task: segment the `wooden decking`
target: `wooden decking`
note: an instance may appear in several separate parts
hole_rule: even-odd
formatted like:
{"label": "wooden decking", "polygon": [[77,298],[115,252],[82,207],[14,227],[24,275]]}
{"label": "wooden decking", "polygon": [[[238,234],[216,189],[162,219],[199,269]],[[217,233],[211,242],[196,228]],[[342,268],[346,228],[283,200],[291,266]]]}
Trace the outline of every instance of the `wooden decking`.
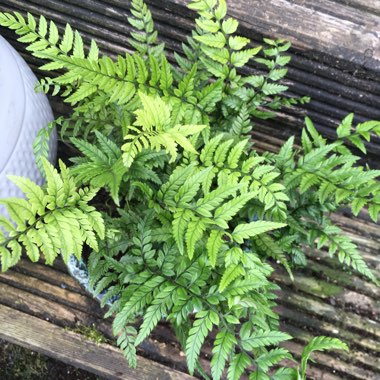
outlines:
{"label": "wooden decking", "polygon": [[[95,344],[71,331],[64,331],[79,325],[93,326],[112,341],[111,320],[103,320],[103,312],[95,301],[68,275],[62,262],[57,262],[54,267],[47,267],[41,264],[33,264],[23,259],[19,266],[0,276],[0,337],[28,347],[111,379],[187,379],[185,359],[176,340],[167,325],[161,324],[150,339],[143,343],[140,352],[139,368],[152,370],[143,373],[145,377],[135,377],[135,372],[127,367],[122,355],[106,344],[97,349]],[[380,378],[380,289],[359,277],[341,271],[338,263],[323,252],[308,252],[309,264],[307,269],[296,271],[294,284],[280,267],[272,278],[282,287],[277,309],[281,317],[283,329],[293,335],[296,339],[285,344],[297,358],[306,342],[312,336],[321,334],[342,337],[351,347],[350,354],[334,353],[317,355],[317,363],[310,368],[310,378],[327,380],[352,379],[370,380]],[[376,226],[363,218],[354,222],[345,216],[337,215],[336,220],[360,247],[361,251],[373,269],[380,268],[380,258],[378,254],[380,231]],[[203,363],[207,366],[211,351],[207,346],[203,353]],[[99,363],[98,354],[110,358],[110,364]],[[71,354],[75,341],[84,350],[74,350],[75,355]]]}
{"label": "wooden decking", "polygon": [[[305,106],[283,111],[277,119],[258,123],[252,135],[258,150],[276,151],[290,134],[299,134],[305,112],[315,121],[319,130],[329,137],[333,137],[337,121],[353,110],[357,115],[357,121],[380,118],[380,2],[376,0],[246,0],[234,1],[230,0],[230,13],[241,20],[241,33],[250,37],[256,44],[263,35],[286,37],[293,42],[292,60],[287,81],[293,94],[310,95],[314,101]],[[95,301],[91,299],[67,273],[61,262],[50,268],[23,260],[20,265],[7,273],[0,275],[0,337],[37,350],[111,379],[187,379],[185,359],[168,326],[162,324],[155,330],[154,335],[141,345],[139,370],[135,372],[127,368],[121,355],[109,345],[101,346],[98,351],[94,344],[75,333],[64,329],[78,324],[93,325],[112,341],[110,321],[103,321],[103,312]],[[321,334],[341,337],[351,346],[350,354],[334,353],[316,355],[317,363],[310,367],[310,379],[339,380],[371,380],[380,378],[380,289],[360,277],[341,270],[339,264],[324,252],[307,252],[309,263],[307,268],[297,271],[293,284],[280,267],[273,278],[281,287],[278,310],[281,316],[284,329],[297,338],[286,345],[298,357],[304,344],[311,336]],[[126,21],[130,1],[119,0],[1,0],[0,10],[15,10],[44,15],[62,25],[68,21],[87,38],[96,38],[104,53],[114,55],[126,51],[129,27]],[[148,0],[161,37],[171,52],[180,50],[180,44],[192,26],[193,13],[185,8],[186,0]],[[370,222],[365,212],[356,221],[343,213],[335,216],[336,221],[356,242],[371,268],[380,272],[380,227]],[[380,167],[380,138],[369,144],[368,162],[373,166]],[[35,69],[39,62],[26,54],[11,32],[0,29],[1,33],[23,54],[30,65]],[[203,363],[207,366],[211,351],[207,346],[203,353]],[[53,101],[56,113],[66,112],[60,103]],[[110,359],[105,363],[96,359],[98,354]],[[52,336],[60,337],[55,342]]]}

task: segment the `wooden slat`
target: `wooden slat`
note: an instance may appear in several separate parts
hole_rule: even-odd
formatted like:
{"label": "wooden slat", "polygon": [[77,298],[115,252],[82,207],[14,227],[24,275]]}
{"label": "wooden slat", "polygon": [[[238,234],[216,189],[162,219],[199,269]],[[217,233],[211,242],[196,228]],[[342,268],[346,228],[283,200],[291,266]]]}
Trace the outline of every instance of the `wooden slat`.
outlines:
{"label": "wooden slat", "polygon": [[32,293],[44,298],[60,304],[66,306],[82,311],[101,319],[104,313],[98,304],[94,304],[91,299],[87,296],[70,291],[62,287],[55,286],[37,278],[30,276],[30,273],[26,274],[10,270],[5,273],[0,273],[0,281],[16,288],[27,290],[32,292]]}
{"label": "wooden slat", "polygon": [[191,380],[193,377],[166,367],[140,356],[138,358],[139,365],[138,369],[129,368],[125,359],[119,350],[107,344],[97,344],[78,334],[60,328],[55,325],[5,306],[0,305],[0,338],[33,350],[75,366],[111,380],[155,380],[159,379],[176,380]]}
{"label": "wooden slat", "polygon": [[360,9],[368,12],[374,14],[380,15],[380,1],[378,0],[335,0],[336,3],[341,4],[345,4],[350,6],[356,9]]}
{"label": "wooden slat", "polygon": [[[367,281],[368,280],[363,279],[356,275],[344,272],[341,269],[341,264],[337,264],[336,261],[321,257],[318,253],[306,251],[307,257],[309,261],[309,264],[306,269],[316,278],[323,279],[333,282],[334,284],[338,284],[346,289],[351,289],[368,296],[373,299],[380,300],[380,288],[374,284]],[[337,270],[340,270],[339,276],[337,276]],[[333,267],[329,266],[333,263]]]}
{"label": "wooden slat", "polygon": [[22,259],[18,264],[13,270],[22,273],[27,276],[42,280],[44,283],[49,284],[55,285],[64,289],[66,289],[76,293],[89,296],[88,294],[80,285],[75,279],[67,275],[67,273],[63,273],[57,270],[56,269],[57,264],[53,267],[38,263],[33,263],[27,259]]}
{"label": "wooden slat", "polygon": [[348,343],[351,347],[351,352],[355,355],[363,355],[363,352],[373,352],[375,357],[371,359],[371,364],[376,363],[376,358],[380,351],[380,343],[378,340],[369,338],[360,334],[353,332],[342,327],[304,313],[293,308],[281,304],[276,307],[276,311],[281,315],[283,323],[284,329],[287,330],[287,324],[289,323],[293,325],[302,327],[306,326],[313,331],[313,335],[325,335],[339,337]]}
{"label": "wooden slat", "polygon": [[0,282],[0,303],[44,320],[50,321],[61,327],[74,327],[78,324],[89,326],[96,325],[99,330],[108,337],[112,337],[112,331],[110,325],[104,321],[102,317],[98,317],[88,314],[87,313],[52,300],[34,294],[24,289],[16,288],[8,284]]}
{"label": "wooden slat", "polygon": [[344,310],[355,310],[355,312],[362,315],[366,315],[373,320],[380,321],[380,302],[375,300],[368,296],[345,288],[337,284],[322,280],[314,276],[310,277],[306,275],[296,275],[294,281],[292,282],[288,274],[283,270],[278,267],[276,271],[273,275],[273,279],[281,285],[279,286],[291,286],[294,292],[302,292],[305,294],[330,303],[333,302],[336,309],[341,308]]}
{"label": "wooden slat", "polygon": [[282,287],[281,291],[279,291],[279,299],[281,303],[301,311],[306,315],[309,314],[335,324],[338,326],[344,326],[345,329],[357,332],[373,339],[380,339],[380,324],[367,317],[364,317],[353,312],[341,310],[330,304],[308,297],[302,293],[298,294],[292,292],[292,289]]}
{"label": "wooden slat", "polygon": [[[298,48],[302,50],[307,50],[311,48],[324,52],[334,58],[336,62],[340,59],[363,66],[380,73],[379,63],[380,59],[380,46],[378,42],[380,30],[380,17],[376,15],[343,5],[339,7],[331,1],[321,0],[317,1],[311,0],[294,0],[290,1],[284,0],[248,0],[244,1],[229,1],[230,13],[241,21],[242,27],[259,29],[262,33],[272,36],[280,36],[289,40]],[[169,0],[183,6],[188,2],[185,0]]]}

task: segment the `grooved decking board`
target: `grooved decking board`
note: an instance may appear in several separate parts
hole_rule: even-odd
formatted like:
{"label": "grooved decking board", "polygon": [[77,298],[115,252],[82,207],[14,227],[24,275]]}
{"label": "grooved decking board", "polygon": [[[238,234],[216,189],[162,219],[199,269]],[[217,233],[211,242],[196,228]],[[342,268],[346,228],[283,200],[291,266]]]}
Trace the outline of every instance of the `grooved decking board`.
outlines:
{"label": "grooved decking board", "polygon": [[[247,0],[243,1],[230,1],[230,14],[240,20],[242,25],[249,29],[255,28],[268,35],[282,37],[288,39],[297,47],[303,50],[311,49],[321,51],[335,59],[340,59],[360,65],[380,73],[380,46],[379,42],[380,34],[380,16],[367,11],[351,2],[351,5],[340,4],[335,1],[327,0]],[[174,0],[175,4],[186,5],[187,0]]]}
{"label": "grooved decking board", "polygon": [[188,380],[195,379],[193,377],[166,367],[143,357],[139,357],[139,369],[129,368],[121,352],[109,344],[97,344],[76,333],[62,329],[55,325],[5,306],[0,305],[0,338],[36,351],[111,380]]}

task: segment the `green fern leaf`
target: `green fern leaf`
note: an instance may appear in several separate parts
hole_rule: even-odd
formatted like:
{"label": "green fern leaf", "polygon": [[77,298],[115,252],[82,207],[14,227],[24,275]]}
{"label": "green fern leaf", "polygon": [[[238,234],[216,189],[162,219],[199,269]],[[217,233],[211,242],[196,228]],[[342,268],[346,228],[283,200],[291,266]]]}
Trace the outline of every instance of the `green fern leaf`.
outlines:
{"label": "green fern leaf", "polygon": [[306,379],[306,368],[307,362],[312,352],[317,351],[322,351],[334,349],[344,350],[348,351],[348,347],[345,343],[340,340],[336,338],[332,338],[323,336],[319,336],[312,339],[309,343],[304,349],[302,353],[301,366],[301,373],[302,379]]}
{"label": "green fern leaf", "polygon": [[212,352],[213,354],[211,362],[211,371],[213,379],[218,380],[221,378],[227,359],[233,350],[235,345],[238,343],[234,335],[223,328],[217,335],[215,340],[214,345]]}
{"label": "green fern leaf", "polygon": [[220,249],[223,243],[223,239],[224,232],[221,230],[212,230],[208,239],[207,244],[207,250],[210,263],[211,266],[214,267],[216,266],[217,257]]}
{"label": "green fern leaf", "polygon": [[182,256],[184,253],[184,239],[186,230],[188,227],[190,221],[193,216],[193,214],[189,209],[184,209],[173,215],[175,216],[172,223],[173,227],[173,236],[177,244],[179,251]]}
{"label": "green fern leaf", "polygon": [[187,231],[186,234],[186,242],[187,252],[189,259],[192,259],[194,254],[195,248],[196,243],[201,239],[204,233],[205,229],[205,224],[199,219],[193,219],[188,225]]}
{"label": "green fern leaf", "polygon": [[212,312],[208,311],[201,311],[196,314],[195,318],[196,318],[191,329],[190,329],[186,343],[186,355],[189,371],[191,375],[193,373],[200,353],[201,348],[208,334],[212,330],[213,323],[210,316]]}
{"label": "green fern leaf", "polygon": [[257,364],[260,368],[261,371],[267,372],[269,368],[275,365],[281,361],[285,359],[292,359],[292,355],[289,352],[289,351],[283,348],[279,347],[271,350],[261,355],[257,358]]}
{"label": "green fern leaf", "polygon": [[244,275],[245,274],[245,270],[244,269],[240,264],[235,264],[237,265],[232,265],[227,268],[224,272],[222,277],[220,281],[219,288],[218,288],[220,292],[223,292],[227,287],[229,285],[237,278]]}
{"label": "green fern leaf", "polygon": [[281,342],[291,339],[291,336],[285,333],[278,331],[270,331],[258,330],[248,337],[242,340],[243,347],[248,350],[252,350],[253,349],[267,346],[276,345]]}
{"label": "green fern leaf", "polygon": [[252,362],[250,358],[244,353],[235,353],[231,361],[230,365],[228,369],[228,374],[227,376],[228,380],[239,380],[246,369],[248,367],[252,364]]}
{"label": "green fern leaf", "polygon": [[241,224],[240,224],[235,228],[232,234],[232,238],[237,242],[241,244],[245,241],[244,240],[255,236],[275,229],[282,228],[286,226],[286,224],[273,222],[263,221],[254,222]]}
{"label": "green fern leaf", "polygon": [[164,316],[167,310],[170,306],[172,302],[172,293],[176,287],[172,285],[166,285],[160,292],[147,309],[144,315],[144,320],[139,332],[136,338],[135,345],[139,345],[151,332],[158,323],[160,319]]}

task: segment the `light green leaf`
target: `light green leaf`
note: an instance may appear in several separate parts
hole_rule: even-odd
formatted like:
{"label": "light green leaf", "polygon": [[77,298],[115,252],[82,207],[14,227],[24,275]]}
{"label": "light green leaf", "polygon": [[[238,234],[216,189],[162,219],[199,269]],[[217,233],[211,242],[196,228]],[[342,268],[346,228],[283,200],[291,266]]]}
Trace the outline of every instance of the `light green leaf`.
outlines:
{"label": "light green leaf", "polygon": [[275,229],[282,228],[286,226],[286,224],[266,221],[255,221],[255,222],[239,224],[234,230],[232,234],[232,238],[238,243],[243,244],[244,240],[255,236]]}

